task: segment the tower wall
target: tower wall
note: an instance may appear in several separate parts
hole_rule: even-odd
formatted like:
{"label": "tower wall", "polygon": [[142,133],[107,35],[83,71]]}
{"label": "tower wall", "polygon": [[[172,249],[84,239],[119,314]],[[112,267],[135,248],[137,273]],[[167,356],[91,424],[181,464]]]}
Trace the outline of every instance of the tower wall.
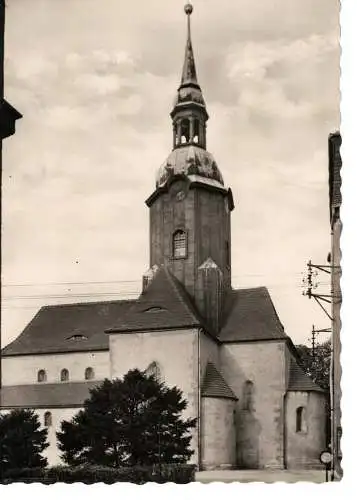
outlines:
{"label": "tower wall", "polygon": [[[230,213],[226,194],[196,186],[189,187],[187,181],[179,180],[171,185],[168,191],[159,195],[150,207],[150,266],[164,264],[168,266],[173,273],[185,287],[193,298],[196,293],[198,273],[198,268],[207,258],[211,257],[221,270],[223,274],[223,289],[230,287],[231,280],[230,259],[231,232],[230,225]],[[179,229],[186,231],[187,237],[187,254],[185,258],[173,259],[173,233]]]}

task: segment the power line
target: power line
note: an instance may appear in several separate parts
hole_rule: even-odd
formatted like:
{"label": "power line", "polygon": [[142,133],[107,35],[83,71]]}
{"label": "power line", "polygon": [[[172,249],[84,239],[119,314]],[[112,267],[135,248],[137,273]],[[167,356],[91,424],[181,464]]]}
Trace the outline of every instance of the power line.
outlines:
{"label": "power line", "polygon": [[[137,283],[141,283],[141,280],[106,280],[102,281],[90,281],[56,282],[28,283],[8,283],[2,284],[2,288],[19,287],[26,287],[49,286],[70,286],[98,284],[114,284]],[[244,274],[232,276],[232,279],[240,279],[253,277],[266,277],[266,274],[252,274]],[[286,274],[285,276],[302,276],[304,272],[297,272],[295,273]]]}

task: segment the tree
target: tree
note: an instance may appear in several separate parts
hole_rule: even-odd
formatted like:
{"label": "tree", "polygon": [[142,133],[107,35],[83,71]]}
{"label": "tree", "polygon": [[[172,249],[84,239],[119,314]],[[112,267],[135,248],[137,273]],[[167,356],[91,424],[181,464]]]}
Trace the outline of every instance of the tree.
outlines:
{"label": "tree", "polygon": [[49,445],[47,442],[47,429],[40,430],[41,425],[37,416],[32,410],[20,409],[15,409],[9,413],[0,415],[0,468],[1,472],[11,469],[29,468],[36,467],[45,467],[48,460],[40,455]]}
{"label": "tree", "polygon": [[301,363],[307,374],[311,376],[315,383],[316,383],[325,390],[329,390],[330,384],[330,373],[331,351],[331,339],[321,344],[318,344],[315,348],[315,356],[313,356],[312,348],[304,345],[300,345],[296,346],[297,350],[299,354]]}
{"label": "tree", "polygon": [[86,463],[118,467],[122,465],[148,465],[164,463],[185,463],[193,453],[189,448],[191,439],[190,430],[196,426],[196,419],[183,419],[180,414],[187,408],[187,401],[183,399],[182,391],[175,387],[169,388],[157,380],[154,375],[149,376],[136,369],[128,372],[122,379],[106,380],[99,386],[90,391],[90,398],[85,401],[84,408],[75,415],[70,422],[65,421],[61,422],[61,431],[57,433],[58,444],[64,461],[71,466]]}

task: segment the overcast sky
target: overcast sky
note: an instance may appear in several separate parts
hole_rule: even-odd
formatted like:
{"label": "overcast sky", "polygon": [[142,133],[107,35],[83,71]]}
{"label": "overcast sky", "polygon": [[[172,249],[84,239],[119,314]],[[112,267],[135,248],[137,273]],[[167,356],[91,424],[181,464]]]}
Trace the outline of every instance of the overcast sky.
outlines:
{"label": "overcast sky", "polygon": [[[17,125],[17,134],[4,142],[3,177],[3,345],[16,337],[42,304],[133,297],[140,289],[141,276],[148,266],[149,214],[144,202],[154,189],[155,173],[170,152],[172,136],[169,114],[182,69],[186,30],[183,0],[100,0],[31,0],[11,0],[6,10],[6,98],[25,116]],[[302,296],[301,278],[308,260],[325,265],[330,243],[328,192],[327,136],[339,127],[339,0],[194,0],[192,35],[198,75],[209,113],[207,149],[215,156],[227,186],[231,186],[237,206],[232,215],[232,244],[233,284],[238,287],[267,285],[286,332],[296,342],[308,342],[313,322],[317,328],[326,328],[330,323],[317,304]],[[321,291],[328,293],[328,275],[321,275]]]}

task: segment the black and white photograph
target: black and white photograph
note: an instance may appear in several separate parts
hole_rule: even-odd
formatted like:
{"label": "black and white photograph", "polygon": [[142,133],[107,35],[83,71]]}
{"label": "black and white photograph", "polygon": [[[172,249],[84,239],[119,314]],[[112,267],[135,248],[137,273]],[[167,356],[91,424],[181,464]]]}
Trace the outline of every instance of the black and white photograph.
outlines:
{"label": "black and white photograph", "polygon": [[343,421],[341,417],[341,180],[343,133],[340,121],[340,0],[130,0],[1,0],[1,100],[0,117],[2,188],[1,217],[0,483],[6,487],[18,483],[160,483],[340,482],[343,476]]}

